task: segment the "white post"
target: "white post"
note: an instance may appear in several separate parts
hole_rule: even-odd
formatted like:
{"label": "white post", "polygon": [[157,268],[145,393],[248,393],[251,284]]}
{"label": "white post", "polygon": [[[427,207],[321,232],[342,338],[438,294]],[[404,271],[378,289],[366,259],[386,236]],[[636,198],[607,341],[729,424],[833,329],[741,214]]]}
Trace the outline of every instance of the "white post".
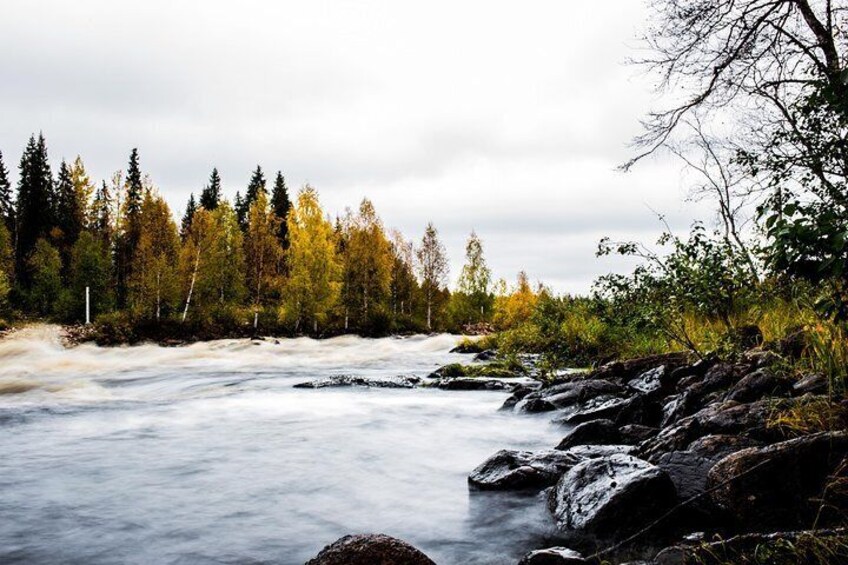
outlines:
{"label": "white post", "polygon": [[256,331],[258,327],[258,311],[255,311],[254,316],[254,331]]}
{"label": "white post", "polygon": [[90,317],[90,289],[87,285],[85,290],[86,306],[86,313],[85,317],[86,321],[86,325],[91,324]]}

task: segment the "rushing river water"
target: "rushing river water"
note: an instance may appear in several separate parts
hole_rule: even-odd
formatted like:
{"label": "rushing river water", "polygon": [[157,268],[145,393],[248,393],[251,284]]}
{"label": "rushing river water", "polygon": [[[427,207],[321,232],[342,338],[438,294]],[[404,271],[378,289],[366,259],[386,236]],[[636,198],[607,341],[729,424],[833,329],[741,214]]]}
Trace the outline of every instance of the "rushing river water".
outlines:
{"label": "rushing river water", "polygon": [[457,340],[452,336],[370,340],[350,336],[321,341],[302,339],[257,342],[226,340],[170,349],[149,345],[125,348],[61,347],[56,328],[44,326],[27,329],[0,341],[0,563],[104,564],[109,563],[303,563],[327,544],[348,533],[381,532],[408,540],[441,564],[512,563],[546,534],[549,522],[539,497],[468,492],[466,474],[499,448],[551,448],[560,435],[544,420],[496,412],[507,393],[369,389],[293,389],[295,383],[336,374],[372,376],[424,375],[438,365],[463,358],[448,353]]}

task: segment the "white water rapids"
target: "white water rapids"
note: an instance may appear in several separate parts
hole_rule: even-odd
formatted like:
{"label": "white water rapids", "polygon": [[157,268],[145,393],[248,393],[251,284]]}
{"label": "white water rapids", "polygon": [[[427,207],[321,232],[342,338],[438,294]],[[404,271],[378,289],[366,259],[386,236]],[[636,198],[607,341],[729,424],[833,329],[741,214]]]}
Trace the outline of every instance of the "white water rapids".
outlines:
{"label": "white water rapids", "polygon": [[340,536],[350,533],[382,532],[411,542],[440,564],[513,563],[546,534],[549,522],[539,497],[467,492],[466,475],[489,455],[502,448],[549,449],[560,436],[545,420],[497,412],[506,392],[448,392],[430,389],[395,390],[362,388],[306,390],[291,388],[296,383],[337,374],[369,376],[425,375],[438,365],[464,359],[448,352],[458,341],[455,336],[366,339],[349,336],[320,341],[308,339],[225,340],[172,348],[149,345],[109,348],[86,345],[64,349],[53,326],[34,326],[0,340],[0,563],[72,564],[151,563],[252,563],[301,564]]}

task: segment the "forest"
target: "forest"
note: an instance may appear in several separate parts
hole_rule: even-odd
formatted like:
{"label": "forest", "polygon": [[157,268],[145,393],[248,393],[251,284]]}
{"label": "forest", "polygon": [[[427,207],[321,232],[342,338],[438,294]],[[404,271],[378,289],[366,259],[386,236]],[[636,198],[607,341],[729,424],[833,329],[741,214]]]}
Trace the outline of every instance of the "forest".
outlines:
{"label": "forest", "polygon": [[467,242],[467,260],[454,293],[447,288],[449,262],[435,226],[427,224],[422,241],[413,243],[396,230],[387,231],[370,200],[364,198],[356,212],[349,209],[333,220],[323,211],[316,188],[306,185],[292,197],[280,171],[270,187],[261,166],[254,170],[243,193],[237,192],[231,203],[223,194],[221,175],[214,168],[197,199],[193,193],[179,222],[149,176],[142,172],[138,150],[133,149],[125,172],[117,171],[109,181],[93,182],[79,156],[70,165],[63,160],[54,176],[44,135],[31,136],[19,163],[19,183],[14,191],[0,153],[0,315],[9,320],[46,319],[74,325],[86,320],[86,288],[90,295],[89,314],[100,340],[115,343],[148,339],[191,339],[264,334],[325,336],[351,332],[372,336],[408,332],[485,329],[494,320],[514,319],[522,298],[535,294],[523,272],[512,292],[503,281],[493,285],[480,238],[472,231]]}

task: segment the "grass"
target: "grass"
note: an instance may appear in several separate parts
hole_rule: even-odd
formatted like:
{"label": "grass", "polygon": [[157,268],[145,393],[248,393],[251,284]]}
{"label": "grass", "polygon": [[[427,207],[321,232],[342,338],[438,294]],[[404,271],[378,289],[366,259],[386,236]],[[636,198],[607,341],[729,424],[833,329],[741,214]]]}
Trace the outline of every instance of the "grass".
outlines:
{"label": "grass", "polygon": [[830,431],[844,430],[848,421],[848,410],[839,403],[828,398],[815,397],[808,399],[801,399],[785,409],[775,411],[768,420],[767,427],[780,430],[784,435],[790,438],[821,432]]}

